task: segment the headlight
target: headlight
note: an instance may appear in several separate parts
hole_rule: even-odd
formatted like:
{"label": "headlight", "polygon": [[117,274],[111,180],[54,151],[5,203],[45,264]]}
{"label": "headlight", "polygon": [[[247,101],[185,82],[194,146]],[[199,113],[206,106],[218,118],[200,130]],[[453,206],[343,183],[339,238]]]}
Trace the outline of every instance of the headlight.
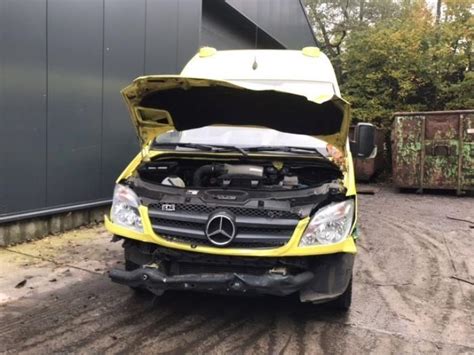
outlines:
{"label": "headlight", "polygon": [[300,241],[299,245],[300,247],[331,244],[341,242],[349,233],[353,222],[354,206],[354,200],[348,200],[338,203],[333,203],[320,209],[313,217],[307,227]]}
{"label": "headlight", "polygon": [[143,228],[141,219],[138,208],[140,203],[138,197],[133,190],[126,186],[118,184],[115,186],[111,214],[111,218],[112,222],[125,227],[139,232],[143,232]]}

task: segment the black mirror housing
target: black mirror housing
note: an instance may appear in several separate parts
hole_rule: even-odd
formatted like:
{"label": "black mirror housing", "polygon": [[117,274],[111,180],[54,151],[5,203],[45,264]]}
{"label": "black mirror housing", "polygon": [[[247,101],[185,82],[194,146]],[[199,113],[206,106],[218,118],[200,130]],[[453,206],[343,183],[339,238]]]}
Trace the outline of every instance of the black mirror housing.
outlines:
{"label": "black mirror housing", "polygon": [[375,144],[375,126],[369,123],[358,123],[355,129],[355,141],[353,145],[353,152],[355,157],[359,158],[366,159],[372,156],[376,147]]}

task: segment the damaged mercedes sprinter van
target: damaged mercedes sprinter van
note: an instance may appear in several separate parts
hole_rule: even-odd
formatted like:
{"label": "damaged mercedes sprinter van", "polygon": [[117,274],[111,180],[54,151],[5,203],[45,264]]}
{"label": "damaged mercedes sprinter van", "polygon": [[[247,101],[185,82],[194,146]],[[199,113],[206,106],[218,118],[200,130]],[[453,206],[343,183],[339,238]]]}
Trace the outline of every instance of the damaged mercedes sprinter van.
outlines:
{"label": "damaged mercedes sprinter van", "polygon": [[357,200],[351,151],[359,157],[369,157],[374,150],[373,142],[374,126],[360,123],[356,128],[355,141],[349,143],[350,106],[341,96],[333,68],[328,58],[315,47],[307,47],[302,50],[243,50],[221,51],[206,46],[187,64],[180,75],[157,75],[139,77],[122,91],[142,148],[116,181],[111,212],[105,219],[106,228],[118,239],[123,239],[125,269],[113,269],[109,274],[113,281],[137,289],[146,289],[157,295],[169,290],[189,290],[214,293],[287,295],[298,293],[301,301],[316,303],[331,301],[334,306],[347,311],[351,302],[352,273],[357,239]]}

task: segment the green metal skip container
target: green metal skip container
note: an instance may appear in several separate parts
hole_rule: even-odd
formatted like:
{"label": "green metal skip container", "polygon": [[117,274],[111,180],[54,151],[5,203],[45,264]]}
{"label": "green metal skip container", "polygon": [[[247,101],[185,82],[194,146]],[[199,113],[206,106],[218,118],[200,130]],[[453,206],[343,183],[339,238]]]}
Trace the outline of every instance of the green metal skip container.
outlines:
{"label": "green metal skip container", "polygon": [[416,188],[421,192],[425,189],[443,189],[456,190],[457,194],[461,194],[467,191],[474,190],[474,110],[464,110],[460,111],[410,112],[394,113],[391,137],[393,183],[397,186],[403,188]]}

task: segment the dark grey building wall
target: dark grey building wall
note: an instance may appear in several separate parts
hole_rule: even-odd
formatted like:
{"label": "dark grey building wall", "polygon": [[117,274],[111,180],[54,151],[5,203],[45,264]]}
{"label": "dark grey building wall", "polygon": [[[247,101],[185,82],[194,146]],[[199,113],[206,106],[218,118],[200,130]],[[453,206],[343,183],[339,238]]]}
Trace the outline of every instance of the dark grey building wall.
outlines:
{"label": "dark grey building wall", "polygon": [[94,0],[83,0],[72,3],[61,0],[49,0],[47,15],[47,120],[47,204],[53,206],[79,201],[91,201],[100,197],[102,102],[103,19],[104,15],[103,3]]}
{"label": "dark grey building wall", "polygon": [[202,0],[203,7],[200,46],[211,46],[220,49],[248,49],[256,48],[261,49],[270,48],[274,49],[286,47],[260,28],[252,21],[237,9],[224,1],[208,0]]}
{"label": "dark grey building wall", "polygon": [[309,24],[300,0],[224,0],[229,4],[238,10],[259,26],[263,30],[282,44],[287,48],[292,49],[300,49],[306,46],[313,46],[316,44],[314,36]]}
{"label": "dark grey building wall", "polygon": [[0,0],[0,215],[15,213],[110,199],[115,179],[127,163],[138,151],[139,147],[124,104],[119,91],[137,76],[154,73],[177,73],[198,48],[201,13],[201,0],[70,0]]}
{"label": "dark grey building wall", "polygon": [[42,208],[46,203],[46,156],[47,148],[46,105],[46,81],[46,5],[44,1],[29,2],[23,1],[0,1],[0,97],[0,209],[1,213],[20,210]]}
{"label": "dark grey building wall", "polygon": [[145,70],[145,74],[170,73],[179,73],[186,63],[196,52],[199,46],[199,40],[201,21],[201,0],[147,0],[146,7],[146,18],[145,29],[146,27]]}
{"label": "dark grey building wall", "polygon": [[[0,0],[0,224],[11,216],[30,211],[43,211],[53,207],[70,206],[109,199],[117,176],[139,149],[127,112],[119,91],[136,77],[145,74],[178,73],[201,45],[214,45],[219,48],[254,48],[255,20],[267,25],[258,30],[258,48],[280,48],[306,39],[290,41],[291,37],[307,31],[307,27],[293,30],[285,38],[283,29],[262,14],[256,16],[236,0],[71,0]],[[292,0],[272,0],[271,10],[283,15]],[[291,20],[288,29],[302,25]],[[219,13],[222,6],[226,7],[225,14]]]}
{"label": "dark grey building wall", "polygon": [[[239,23],[231,22],[230,27],[226,17],[219,13],[218,9],[214,10],[208,1],[203,0],[203,4],[204,10],[202,14],[202,18],[201,37],[200,42],[201,46],[209,46],[221,49],[226,49],[230,48],[235,49],[239,49],[252,48],[254,45],[254,40],[253,36],[248,36],[243,29],[239,28]],[[224,10],[229,12],[229,9]]]}
{"label": "dark grey building wall", "polygon": [[101,165],[101,180],[100,185],[101,197],[110,198],[111,183],[117,178],[117,174],[123,169],[125,162],[135,154],[138,148],[136,136],[131,127],[128,112],[121,97],[118,93],[119,89],[128,85],[133,78],[145,72],[145,0],[105,0],[104,25],[103,90],[102,123],[101,130],[102,134]]}

